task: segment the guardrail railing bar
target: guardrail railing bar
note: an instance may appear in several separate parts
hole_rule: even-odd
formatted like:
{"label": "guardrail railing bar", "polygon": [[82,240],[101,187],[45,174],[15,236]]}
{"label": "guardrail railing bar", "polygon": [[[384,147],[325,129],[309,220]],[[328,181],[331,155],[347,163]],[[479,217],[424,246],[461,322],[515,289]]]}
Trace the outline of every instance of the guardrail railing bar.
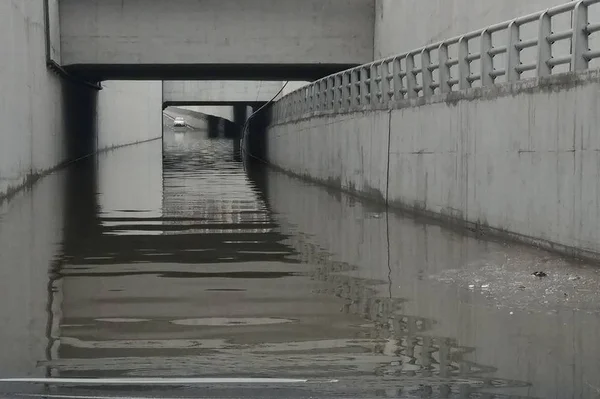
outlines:
{"label": "guardrail railing bar", "polygon": [[549,10],[541,14],[539,24],[538,46],[537,67],[537,76],[542,77],[548,76],[551,74],[552,68],[549,62],[552,57],[552,48],[551,43],[547,40],[548,36],[552,33],[551,28],[551,14]]}
{"label": "guardrail railing bar", "polygon": [[[587,70],[590,61],[600,57],[600,50],[589,49],[589,35],[600,31],[600,23],[589,24],[589,5],[600,3],[600,0],[578,0],[520,17],[425,46],[402,54],[382,59],[322,78],[281,98],[274,106],[272,114],[278,119],[288,119],[308,112],[334,110],[379,104],[387,105],[391,101],[399,101],[405,98],[430,97],[438,91],[445,94],[454,90],[456,85],[460,90],[472,87],[473,82],[480,80],[482,87],[494,85],[498,76],[506,76],[506,82],[514,82],[520,79],[523,72],[535,70],[538,77],[550,76],[555,66],[569,64],[571,71]],[[552,31],[552,17],[572,12],[572,28],[557,32]],[[536,38],[520,40],[520,26],[538,22],[538,34]],[[568,55],[554,56],[552,52],[554,43],[564,40],[571,40],[571,48]],[[521,51],[536,46],[537,57],[534,63],[521,64]],[[500,54],[506,54],[504,68],[494,69],[494,57]],[[474,53],[469,52],[469,41],[480,37],[480,52]],[[492,34],[506,30],[506,43],[497,45]],[[458,54],[456,59],[450,58],[449,47],[457,44]],[[480,60],[480,71],[473,73],[471,65],[476,60]],[[432,50],[437,52],[438,62],[432,64]],[[457,76],[453,76],[453,66],[457,66]],[[420,59],[420,66],[416,67],[416,56]],[[417,83],[420,76],[421,84]]]}
{"label": "guardrail railing bar", "polygon": [[551,33],[546,39],[547,40],[552,44],[558,41],[572,38],[573,34],[573,29],[570,29],[555,33]]}

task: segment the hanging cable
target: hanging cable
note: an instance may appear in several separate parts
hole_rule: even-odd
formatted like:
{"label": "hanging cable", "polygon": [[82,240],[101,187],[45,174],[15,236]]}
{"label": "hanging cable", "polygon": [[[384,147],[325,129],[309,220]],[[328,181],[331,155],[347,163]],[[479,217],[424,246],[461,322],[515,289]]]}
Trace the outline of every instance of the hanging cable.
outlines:
{"label": "hanging cable", "polygon": [[[272,103],[273,103],[276,98],[280,95],[289,83],[289,81],[286,81],[279,91],[266,103],[258,109],[251,114],[247,119],[243,126],[242,131],[242,140],[241,151],[244,152],[244,141],[246,135],[246,131],[249,125],[250,120],[257,114]],[[264,160],[258,158],[249,153],[248,154],[249,156],[264,163]]]}

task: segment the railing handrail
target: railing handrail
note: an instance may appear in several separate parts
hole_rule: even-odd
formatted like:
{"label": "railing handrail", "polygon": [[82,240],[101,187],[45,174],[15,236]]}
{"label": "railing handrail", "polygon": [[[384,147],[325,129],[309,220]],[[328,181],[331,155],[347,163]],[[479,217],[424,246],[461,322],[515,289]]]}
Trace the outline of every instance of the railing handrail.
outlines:
{"label": "railing handrail", "polygon": [[[292,105],[299,113],[335,108],[340,105],[344,108],[366,103],[396,101],[400,99],[431,96],[436,91],[447,92],[457,85],[462,89],[471,87],[472,83],[481,80],[482,86],[492,85],[497,77],[506,75],[508,83],[519,80],[523,72],[537,69],[537,76],[551,75],[553,67],[571,63],[571,70],[587,70],[589,61],[600,57],[600,51],[588,50],[588,38],[592,33],[600,31],[600,24],[589,24],[588,7],[599,2],[600,0],[579,0],[560,5],[492,25],[399,54],[387,57],[329,75],[289,93],[274,104],[286,110],[280,112],[291,113]],[[573,24],[571,28],[560,32],[552,32],[552,17],[566,13],[573,13]],[[538,39],[520,40],[520,27],[539,20],[540,27]],[[571,54],[559,57],[552,57],[552,43],[567,39],[572,39]],[[524,49],[538,46],[537,64],[520,64],[520,54]],[[509,37],[505,45],[493,47],[491,34],[507,30]],[[494,69],[493,58],[498,54],[505,54],[507,58],[506,69]],[[481,52],[469,53],[468,41],[481,37]],[[449,59],[447,49],[455,44],[459,46],[457,59]],[[471,73],[470,63],[478,59],[481,64],[481,73]],[[430,53],[438,49],[438,63],[430,63]],[[459,72],[457,77],[450,76],[450,67],[458,65]],[[415,69],[414,60],[416,56],[421,56],[421,66]],[[403,59],[406,65],[403,71],[399,66]],[[417,85],[417,76],[421,76],[422,84]],[[439,77],[436,82],[433,78],[434,70]]]}

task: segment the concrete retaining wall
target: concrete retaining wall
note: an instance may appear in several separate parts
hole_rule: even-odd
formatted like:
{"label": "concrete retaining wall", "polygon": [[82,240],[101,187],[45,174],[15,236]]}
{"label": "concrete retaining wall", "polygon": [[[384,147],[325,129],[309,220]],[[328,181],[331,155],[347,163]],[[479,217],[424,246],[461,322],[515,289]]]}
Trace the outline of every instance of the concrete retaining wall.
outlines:
{"label": "concrete retaining wall", "polygon": [[103,83],[104,90],[99,93],[98,104],[98,140],[97,148],[100,150],[117,146],[151,140],[162,137],[162,82],[124,81],[111,81]]}
{"label": "concrete retaining wall", "polygon": [[[44,2],[36,0],[8,0],[0,2],[0,46],[4,60],[0,65],[0,200],[64,163],[103,149],[144,140],[161,136],[162,86],[160,82],[106,82],[104,90],[98,92],[87,87],[66,81],[49,70],[46,65],[46,47]],[[56,56],[57,48],[56,40],[51,40],[51,54]],[[50,25],[51,37],[57,36],[55,23]],[[49,12],[55,11],[56,1],[50,2]]]}
{"label": "concrete retaining wall", "polygon": [[437,96],[427,103],[423,101],[400,105],[395,109],[324,115],[313,114],[311,118],[269,127],[267,148],[270,162],[285,170],[397,206],[460,222],[468,222],[487,231],[508,233],[519,239],[572,254],[597,257],[600,252],[600,182],[597,177],[600,166],[600,105],[597,94],[600,89],[600,74],[597,70],[579,74],[556,75],[544,80],[530,80],[488,89],[475,89],[446,96]]}
{"label": "concrete retaining wall", "polygon": [[64,88],[60,79],[46,68],[44,18],[43,2],[34,0],[2,0],[0,4],[0,46],[2,57],[0,64],[0,198],[21,186],[34,176],[55,166],[67,157],[67,147],[62,134],[64,130],[63,113],[64,108],[63,97]]}

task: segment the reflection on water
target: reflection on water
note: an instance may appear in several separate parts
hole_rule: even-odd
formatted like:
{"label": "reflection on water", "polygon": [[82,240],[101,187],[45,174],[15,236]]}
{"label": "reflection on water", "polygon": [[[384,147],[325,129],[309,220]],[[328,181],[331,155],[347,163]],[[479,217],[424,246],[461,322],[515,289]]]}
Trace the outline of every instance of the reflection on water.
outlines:
{"label": "reflection on water", "polygon": [[[529,397],[583,398],[599,394],[598,302],[598,269],[569,262],[532,249],[477,239],[385,211],[380,207],[264,169],[246,171],[231,155],[235,145],[228,139],[209,139],[204,131],[173,132],[166,130],[164,143],[153,142],[109,152],[48,179],[0,209],[0,261],[5,300],[0,312],[5,327],[0,336],[6,348],[0,355],[0,371],[7,376],[118,377],[176,376],[181,377],[277,377],[338,379],[340,383],[311,389],[313,396],[338,390],[384,397],[520,398]],[[541,267],[551,275],[544,281],[530,275]]]}

